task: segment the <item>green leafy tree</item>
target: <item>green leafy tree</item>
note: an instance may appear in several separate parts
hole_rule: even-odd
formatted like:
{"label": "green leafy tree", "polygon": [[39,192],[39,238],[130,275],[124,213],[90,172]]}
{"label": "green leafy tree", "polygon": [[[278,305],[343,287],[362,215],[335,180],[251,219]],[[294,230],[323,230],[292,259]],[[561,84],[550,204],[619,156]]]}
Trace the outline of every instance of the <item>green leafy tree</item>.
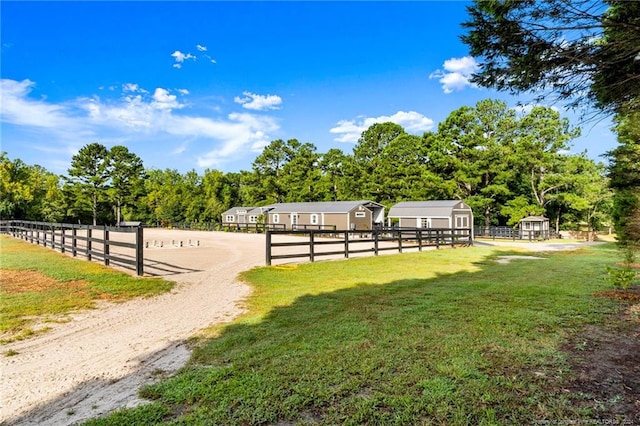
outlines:
{"label": "green leafy tree", "polygon": [[189,198],[189,194],[185,194],[184,178],[177,170],[169,169],[161,170],[155,169],[147,170],[147,178],[145,181],[145,191],[146,195],[143,199],[147,209],[145,221],[152,223],[158,223],[162,225],[168,225],[185,221],[185,204]]}
{"label": "green leafy tree", "polygon": [[493,100],[485,100],[477,103],[475,107],[463,107],[453,112],[439,125],[437,136],[440,140],[440,158],[448,157],[446,162],[439,160],[436,171],[446,181],[454,181],[456,185],[454,197],[465,200],[475,211],[477,216],[483,218],[484,226],[490,226],[506,201],[513,196],[510,184],[514,178],[513,142],[517,129],[517,119],[514,111],[508,108],[504,102]]}
{"label": "green leafy tree", "polygon": [[27,219],[28,204],[33,200],[33,192],[28,183],[30,173],[29,168],[22,160],[18,159],[11,161],[6,152],[0,153],[0,219]]}
{"label": "green leafy tree", "polygon": [[1,152],[0,157],[0,219],[21,219],[56,222],[64,218],[66,207],[60,185],[60,177],[37,165],[33,166],[27,165],[21,159],[10,160],[5,152]]}
{"label": "green leafy tree", "polygon": [[471,80],[481,85],[515,93],[530,92],[541,94],[538,99],[556,97],[574,107],[592,105],[603,111],[612,112],[634,111],[639,108],[640,82],[640,62],[638,58],[638,35],[640,31],[640,2],[621,0],[553,0],[543,1],[525,0],[489,1],[479,0],[468,8],[470,20],[462,24],[469,32],[461,38],[468,45],[473,56],[479,58],[481,69]]}
{"label": "green leafy tree", "polygon": [[[566,102],[570,107],[595,107],[600,113],[615,114],[618,123],[625,123],[640,110],[640,62],[638,54],[640,27],[640,2],[620,0],[551,0],[543,2],[527,1],[478,1],[468,8],[471,19],[463,24],[469,31],[462,39],[469,46],[471,54],[480,59],[480,70],[471,80],[481,85],[515,93],[532,92],[539,94],[538,100],[554,97]],[[638,138],[631,145],[623,135],[620,140],[622,146],[611,153],[611,181],[615,194],[614,218],[621,242],[640,241],[640,236],[633,231],[640,217],[638,205],[638,190],[626,184],[620,187],[617,183],[622,175],[633,174],[634,168],[632,159],[635,155]],[[625,132],[629,125],[617,126],[617,132]]]}
{"label": "green leafy tree", "polygon": [[398,201],[413,200],[425,200],[438,198],[443,191],[443,180],[428,168],[428,153],[424,138],[418,136],[402,133],[385,146],[380,156],[379,175],[380,188],[378,192],[379,202],[386,205],[391,205]]}
{"label": "green leafy tree", "polygon": [[609,170],[610,185],[615,192],[612,215],[614,219],[618,240],[622,246],[640,248],[640,111],[625,115],[619,115],[616,119],[616,129],[618,136],[619,146],[608,153],[608,157],[612,160]]}
{"label": "green leafy tree", "polygon": [[286,161],[282,168],[282,174],[279,181],[286,194],[284,198],[285,202],[304,202],[319,201],[321,188],[318,184],[320,177],[320,171],[318,164],[320,156],[316,151],[315,145],[308,143],[301,143],[295,139],[287,141],[286,148]]}
{"label": "green leafy tree", "polygon": [[108,172],[110,180],[109,197],[114,204],[116,223],[120,223],[122,219],[122,210],[123,206],[133,205],[143,193],[144,187],[145,170],[141,159],[136,154],[132,153],[125,146],[114,146],[110,149],[108,158],[109,164]]}
{"label": "green leafy tree", "polygon": [[284,165],[289,161],[290,153],[287,143],[280,139],[271,142],[263,151],[252,163],[254,176],[244,180],[247,184],[259,186],[261,191],[260,197],[256,194],[252,194],[252,198],[263,198],[267,203],[284,202],[287,191],[283,184],[282,178]]}
{"label": "green leafy tree", "polygon": [[332,201],[345,200],[345,168],[350,158],[344,154],[340,149],[332,148],[320,157],[318,161],[318,167],[320,175],[317,185],[320,200],[325,201]]}
{"label": "green leafy tree", "polygon": [[33,200],[29,205],[26,218],[30,220],[40,220],[50,222],[60,222],[65,218],[66,212],[66,204],[61,185],[61,180],[59,176],[48,171],[42,167],[37,165],[31,167],[31,171],[29,179],[29,184],[33,189]]}
{"label": "green leafy tree", "polygon": [[109,154],[107,148],[98,143],[92,143],[81,148],[77,154],[72,157],[71,165],[68,171],[69,176],[68,179],[75,198],[75,205],[82,210],[86,206],[91,212],[93,225],[97,225],[97,220],[100,202],[107,198],[107,194],[109,178]]}
{"label": "green leafy tree", "polygon": [[384,196],[384,186],[386,179],[381,168],[384,161],[382,155],[386,147],[396,138],[405,132],[403,128],[399,125],[391,122],[373,124],[365,131],[362,134],[353,150],[353,169],[349,171],[352,179],[353,184],[358,186],[359,191],[358,198],[368,199],[379,202]]}

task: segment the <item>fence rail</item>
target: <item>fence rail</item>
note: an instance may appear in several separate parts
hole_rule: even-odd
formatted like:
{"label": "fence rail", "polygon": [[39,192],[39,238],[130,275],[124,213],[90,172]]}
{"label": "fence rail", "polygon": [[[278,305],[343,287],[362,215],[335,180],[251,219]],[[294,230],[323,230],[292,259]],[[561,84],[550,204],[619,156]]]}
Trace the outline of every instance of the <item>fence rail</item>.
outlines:
{"label": "fence rail", "polygon": [[546,240],[552,237],[552,235],[549,230],[529,230],[517,228],[513,228],[508,226],[492,226],[488,227],[482,226],[476,226],[474,229],[474,236],[479,237],[483,237],[495,239],[502,239],[500,238],[516,240],[516,239],[533,241],[532,240],[542,239]]}
{"label": "fence rail", "polygon": [[[473,239],[470,228],[460,229],[397,228],[387,229],[383,228],[369,231],[335,230],[270,230],[266,232],[266,264],[271,265],[273,260],[281,259],[308,258],[310,262],[314,262],[317,257],[341,255],[348,259],[351,254],[364,253],[372,253],[378,256],[380,252],[393,250],[401,253],[405,250],[414,249],[421,251],[426,247],[432,247],[464,245],[472,245]],[[300,236],[308,238],[293,241],[274,241],[279,236]],[[295,247],[306,247],[304,251],[295,251]]]}
{"label": "fence rail", "polygon": [[0,233],[7,234],[20,239],[65,253],[70,252],[73,257],[84,255],[88,261],[100,261],[107,265],[114,264],[130,269],[135,269],[137,275],[141,277],[144,273],[143,262],[143,227],[121,227],[99,226],[27,221],[0,221]]}
{"label": "fence rail", "polygon": [[263,233],[269,230],[286,230],[286,224],[273,224],[251,223],[244,223],[224,222],[220,225],[222,225],[222,231],[247,232],[256,232]]}

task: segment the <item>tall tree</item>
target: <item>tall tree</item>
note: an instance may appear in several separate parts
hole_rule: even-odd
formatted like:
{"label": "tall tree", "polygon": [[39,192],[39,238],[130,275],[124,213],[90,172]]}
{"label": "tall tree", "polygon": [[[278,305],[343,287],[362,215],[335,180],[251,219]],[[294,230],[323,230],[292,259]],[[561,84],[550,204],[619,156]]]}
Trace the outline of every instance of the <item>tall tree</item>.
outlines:
{"label": "tall tree", "polygon": [[613,215],[619,242],[624,246],[632,246],[640,249],[640,111],[624,115],[619,115],[616,120],[616,130],[618,134],[619,146],[608,153],[611,163],[609,171],[611,186],[615,191],[613,211]]}
{"label": "tall tree", "polygon": [[283,167],[280,181],[282,186],[286,190],[285,201],[290,202],[310,202],[319,200],[321,188],[318,183],[320,176],[320,171],[318,167],[318,161],[320,156],[316,151],[315,145],[308,143],[301,143],[294,139],[287,141],[287,160]]}
{"label": "tall tree", "polygon": [[382,154],[388,144],[400,135],[406,133],[400,125],[390,122],[374,124],[367,129],[362,134],[353,150],[353,157],[355,169],[353,174],[354,182],[359,187],[360,193],[360,198],[370,199],[379,202],[383,197],[383,188],[385,177],[380,167],[383,161]]}
{"label": "tall tree", "polygon": [[98,208],[99,202],[106,198],[109,178],[109,154],[107,148],[98,143],[92,143],[81,148],[77,154],[72,157],[70,168],[68,170],[69,177],[68,179],[76,195],[76,200],[79,205],[83,205],[88,204],[92,214],[93,225],[97,225]]}
{"label": "tall tree", "polygon": [[136,199],[143,194],[145,172],[142,160],[135,154],[130,152],[126,147],[117,145],[111,148],[109,152],[109,174],[111,185],[109,189],[110,198],[114,204],[116,223],[120,223],[122,218],[122,207],[135,203]]}
{"label": "tall tree", "polygon": [[333,201],[344,200],[345,193],[344,180],[345,173],[344,169],[346,165],[347,157],[340,149],[333,148],[328,150],[325,154],[321,155],[318,164],[320,175],[317,185],[321,200],[326,201]]}
{"label": "tall tree", "polygon": [[504,102],[493,100],[484,100],[477,103],[475,107],[463,107],[451,113],[438,127],[438,137],[441,141],[439,148],[443,151],[439,154],[440,158],[448,156],[448,162],[439,162],[440,169],[435,170],[446,180],[454,180],[457,186],[454,196],[465,200],[476,212],[477,216],[484,218],[484,225],[488,227],[496,217],[505,201],[512,197],[510,185],[514,178],[513,142],[517,128],[517,120],[515,112],[507,107]]}
{"label": "tall tree", "polygon": [[283,187],[282,178],[282,170],[284,166],[289,160],[289,150],[285,141],[278,139],[266,146],[263,151],[253,162],[253,171],[255,176],[251,179],[253,184],[261,186],[264,198],[268,203],[279,202],[283,202],[286,194],[286,188]]}

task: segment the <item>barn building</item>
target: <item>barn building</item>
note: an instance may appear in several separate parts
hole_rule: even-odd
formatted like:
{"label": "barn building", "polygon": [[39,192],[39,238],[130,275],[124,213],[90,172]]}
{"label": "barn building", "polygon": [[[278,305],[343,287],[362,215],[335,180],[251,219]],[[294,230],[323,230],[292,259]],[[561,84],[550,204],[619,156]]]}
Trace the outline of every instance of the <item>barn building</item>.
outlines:
{"label": "barn building", "polygon": [[366,200],[353,201],[312,202],[290,203],[278,203],[264,207],[268,225],[284,224],[287,229],[326,229],[349,230],[371,230],[377,225],[383,225],[385,208],[381,204]]}
{"label": "barn building", "polygon": [[471,208],[465,203],[459,200],[433,200],[431,201],[411,201],[398,203],[390,208],[388,216],[388,226],[396,225],[400,227],[415,228],[424,228],[473,229],[473,213]]}

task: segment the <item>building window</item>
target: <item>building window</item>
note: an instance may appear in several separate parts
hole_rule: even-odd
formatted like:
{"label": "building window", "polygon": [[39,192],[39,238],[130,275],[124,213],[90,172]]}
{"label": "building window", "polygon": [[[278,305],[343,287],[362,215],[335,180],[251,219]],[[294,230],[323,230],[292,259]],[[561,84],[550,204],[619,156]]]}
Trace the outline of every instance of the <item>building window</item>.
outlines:
{"label": "building window", "polygon": [[318,215],[316,214],[311,214],[310,219],[310,223],[313,225],[317,225],[318,223]]}
{"label": "building window", "polygon": [[455,222],[456,228],[469,228],[469,216],[463,215],[459,215],[461,216],[456,215],[455,218]]}
{"label": "building window", "polygon": [[273,223],[279,223],[279,214],[273,214]]}
{"label": "building window", "polygon": [[249,222],[252,223],[256,223],[257,221],[257,216],[253,215],[250,215],[249,218]]}
{"label": "building window", "polygon": [[226,222],[234,222],[234,215],[226,215]]}
{"label": "building window", "polygon": [[366,217],[366,212],[356,212],[355,215],[356,218],[362,218]]}

